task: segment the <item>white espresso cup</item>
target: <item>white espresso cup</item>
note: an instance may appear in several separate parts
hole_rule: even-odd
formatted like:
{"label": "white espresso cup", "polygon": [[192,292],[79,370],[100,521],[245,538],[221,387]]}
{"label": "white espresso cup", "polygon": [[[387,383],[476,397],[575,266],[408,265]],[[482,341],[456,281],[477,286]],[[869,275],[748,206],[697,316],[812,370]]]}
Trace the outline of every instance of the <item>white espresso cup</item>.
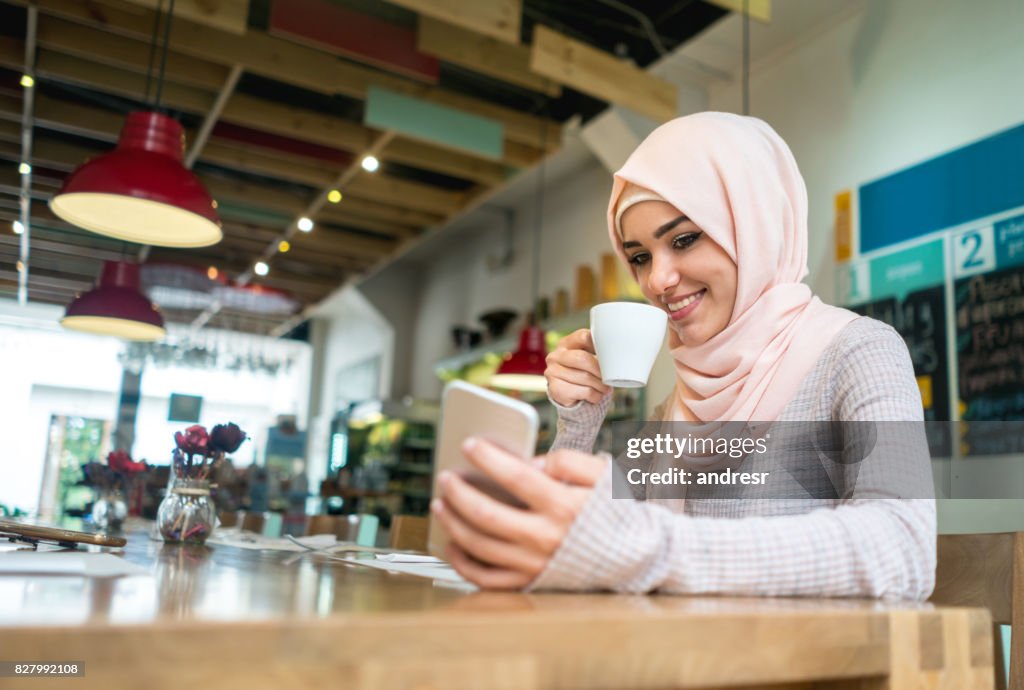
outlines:
{"label": "white espresso cup", "polygon": [[645,386],[665,336],[667,325],[667,315],[665,311],[650,305],[632,302],[610,302],[594,306],[590,312],[590,328],[604,384],[621,388],[636,388]]}

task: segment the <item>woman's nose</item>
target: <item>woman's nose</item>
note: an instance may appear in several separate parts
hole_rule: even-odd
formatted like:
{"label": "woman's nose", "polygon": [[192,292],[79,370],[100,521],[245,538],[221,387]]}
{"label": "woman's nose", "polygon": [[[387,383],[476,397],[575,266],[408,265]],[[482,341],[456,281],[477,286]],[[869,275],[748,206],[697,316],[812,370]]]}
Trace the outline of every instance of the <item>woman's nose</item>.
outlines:
{"label": "woman's nose", "polygon": [[648,284],[651,291],[657,294],[663,294],[669,291],[677,285],[679,281],[679,274],[672,262],[651,257],[651,270],[648,276]]}

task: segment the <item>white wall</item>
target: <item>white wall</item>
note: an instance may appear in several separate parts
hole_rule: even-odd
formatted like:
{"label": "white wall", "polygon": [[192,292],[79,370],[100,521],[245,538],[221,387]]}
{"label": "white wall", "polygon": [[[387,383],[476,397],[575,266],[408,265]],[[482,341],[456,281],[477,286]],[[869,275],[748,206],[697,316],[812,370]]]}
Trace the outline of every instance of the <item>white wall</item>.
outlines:
{"label": "white wall", "polygon": [[307,450],[307,471],[311,486],[316,486],[326,474],[330,435],[330,424],[337,412],[338,374],[346,369],[374,357],[380,357],[380,375],[375,397],[389,397],[394,360],[395,340],[394,329],[366,297],[355,288],[347,287],[336,291],[315,310],[314,317],[322,321],[321,327],[326,329],[320,346],[318,372],[320,389],[319,412],[310,420]]}
{"label": "white wall", "polygon": [[[958,0],[875,0],[862,4],[863,10],[766,56],[753,55],[750,93],[751,113],[768,121],[792,147],[809,189],[812,285],[824,298],[834,297],[833,196],[838,193],[1024,122],[1024,96],[1020,74],[1024,61],[1024,46],[1019,33],[1024,24],[1024,4],[1016,0],[965,2]],[[738,82],[711,84],[709,108],[737,112],[741,102]],[[739,38],[742,23],[731,17],[711,30]],[[765,29],[754,23],[751,34]]]}

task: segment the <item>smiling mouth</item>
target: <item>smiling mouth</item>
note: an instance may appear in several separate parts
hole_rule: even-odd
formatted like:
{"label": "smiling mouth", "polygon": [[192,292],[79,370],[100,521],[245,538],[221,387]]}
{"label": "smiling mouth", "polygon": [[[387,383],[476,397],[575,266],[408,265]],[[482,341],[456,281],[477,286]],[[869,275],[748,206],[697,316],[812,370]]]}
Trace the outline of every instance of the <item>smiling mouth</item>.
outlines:
{"label": "smiling mouth", "polygon": [[706,290],[705,288],[677,302],[667,303],[667,306],[670,312],[677,312],[687,307],[697,300],[702,297]]}

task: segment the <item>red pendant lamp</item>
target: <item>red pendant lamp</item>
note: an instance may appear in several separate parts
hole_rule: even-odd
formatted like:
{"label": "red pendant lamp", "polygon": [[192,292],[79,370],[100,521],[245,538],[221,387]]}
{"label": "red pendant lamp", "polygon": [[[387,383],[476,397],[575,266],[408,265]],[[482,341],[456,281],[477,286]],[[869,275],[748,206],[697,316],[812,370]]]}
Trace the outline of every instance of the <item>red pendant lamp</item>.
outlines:
{"label": "red pendant lamp", "polygon": [[163,317],[155,305],[140,292],[139,264],[120,261],[105,261],[97,288],[76,297],[68,307],[61,323],[65,328],[94,334],[114,336],[128,340],[146,341],[158,340],[166,334]]}
{"label": "red pendant lamp", "polygon": [[223,235],[215,203],[197,177],[183,165],[185,140],[182,126],[171,117],[152,110],[129,113],[115,150],[86,162],[67,177],[59,193],[51,199],[50,206],[55,214],[69,223],[96,233],[138,243],[170,247],[199,247],[217,244]]}
{"label": "red pendant lamp", "polygon": [[544,374],[546,365],[545,361],[547,353],[544,330],[531,323],[520,332],[518,348],[505,359],[491,379],[491,385],[500,388],[523,391],[542,392],[546,391],[547,384]]}
{"label": "red pendant lamp", "polygon": [[[491,378],[491,386],[500,388],[531,392],[546,392],[547,382],[544,376],[547,351],[545,333],[536,323],[536,311],[530,313],[526,327],[521,331],[517,349],[508,355]],[[540,244],[543,215],[544,178],[546,159],[542,159],[538,171],[538,182],[535,201],[536,217],[534,225],[531,294],[531,307],[536,310],[539,291]],[[544,129],[545,149],[547,129]]]}
{"label": "red pendant lamp", "polygon": [[[132,112],[128,116],[115,150],[86,162],[68,176],[59,192],[49,202],[50,207],[56,215],[69,223],[93,232],[136,243],[179,248],[208,246],[219,242],[223,236],[215,202],[200,181],[183,163],[185,143],[183,128],[177,121],[159,111],[174,5],[171,0],[166,17],[160,71],[151,111]],[[151,50],[155,51],[161,14],[157,11]],[[149,100],[149,78],[145,97]],[[153,72],[151,52],[149,75]]]}

